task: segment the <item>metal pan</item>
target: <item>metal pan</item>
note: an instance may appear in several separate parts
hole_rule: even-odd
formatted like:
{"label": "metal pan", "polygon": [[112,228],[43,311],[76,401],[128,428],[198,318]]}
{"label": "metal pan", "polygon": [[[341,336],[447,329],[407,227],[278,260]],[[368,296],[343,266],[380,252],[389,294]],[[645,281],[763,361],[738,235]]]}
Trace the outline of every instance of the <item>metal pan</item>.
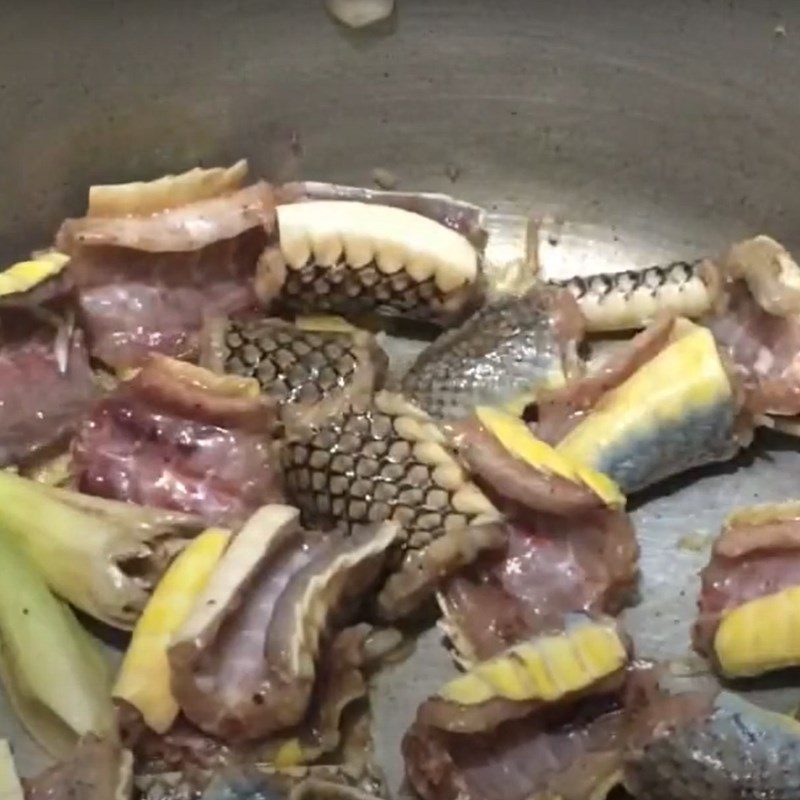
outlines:
{"label": "metal pan", "polygon": [[[636,0],[537,2],[526,0],[399,0],[396,18],[376,31],[352,32],[333,24],[318,2],[289,3],[272,0],[197,0],[189,6],[171,3],[75,3],[38,0],[6,6],[0,26],[0,256],[9,261],[47,242],[61,218],[81,211],[88,183],[135,179],[248,155],[255,171],[277,181],[303,177],[366,185],[377,167],[395,174],[402,188],[446,191],[498,211],[549,218],[549,256],[559,276],[638,267],[715,252],[736,238],[764,231],[791,247],[800,245],[800,193],[791,178],[800,173],[800,111],[794,101],[800,50],[800,6],[790,0],[700,0],[654,4]],[[794,440],[761,435],[753,448],[732,464],[687,475],[637,500],[634,516],[642,544],[641,603],[625,615],[640,654],[697,666],[687,655],[700,569],[722,518],[735,506],[800,496],[800,454]],[[402,781],[399,742],[417,704],[453,669],[435,631],[423,635],[412,658],[379,676],[373,694],[378,752],[395,791]],[[0,702],[0,734],[11,739],[24,773],[36,770],[42,759]],[[800,693],[788,681],[744,686],[775,708],[793,709]]]}

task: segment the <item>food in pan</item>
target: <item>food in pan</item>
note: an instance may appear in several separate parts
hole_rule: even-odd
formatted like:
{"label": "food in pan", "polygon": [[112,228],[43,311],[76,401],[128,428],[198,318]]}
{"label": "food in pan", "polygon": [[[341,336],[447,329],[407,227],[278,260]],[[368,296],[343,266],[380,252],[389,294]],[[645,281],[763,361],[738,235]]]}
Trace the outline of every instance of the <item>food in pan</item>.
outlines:
{"label": "food in pan", "polygon": [[638,546],[633,526],[624,509],[625,497],[608,477],[570,461],[533,435],[521,420],[501,411],[480,407],[474,419],[454,426],[453,443],[480,485],[484,487],[506,516],[506,547],[485,553],[451,579],[442,584],[438,596],[443,618],[441,623],[461,663],[487,658],[527,637],[561,628],[574,612],[617,613],[634,595],[638,574]]}
{"label": "food in pan", "polygon": [[277,415],[275,404],[261,394],[254,379],[218,375],[200,367],[156,353],[151,354],[137,373],[99,400],[85,416],[72,442],[72,468],[78,488],[87,494],[198,515],[209,524],[241,523],[261,504],[282,499],[281,481],[272,447],[272,435]]}
{"label": "food in pan", "polygon": [[269,505],[259,510],[233,539],[184,624],[173,636],[168,652],[174,696],[186,717],[206,732],[230,741],[260,738],[300,723],[308,706],[314,682],[315,663],[328,617],[369,589],[379,573],[383,559],[398,531],[391,522],[349,537],[317,535],[298,526],[298,511],[287,506]]}
{"label": "food in pan", "polygon": [[584,317],[587,331],[602,332],[641,328],[647,326],[660,314],[667,312],[694,319],[708,313],[720,291],[719,271],[707,259],[693,262],[676,262],[663,266],[656,266],[637,271],[632,270],[552,281],[552,285],[566,288],[576,300]]}
{"label": "food in pan", "polygon": [[727,284],[707,322],[719,346],[728,356],[747,393],[748,402],[755,412],[790,417],[800,415],[800,362],[797,354],[800,341],[800,268],[781,245],[768,237],[761,236],[736,244],[723,259]]}
{"label": "food in pan", "polygon": [[31,464],[56,453],[68,446],[70,437],[99,392],[90,368],[84,333],[75,326],[72,291],[65,270],[69,258],[61,253],[49,251],[9,267],[0,274],[0,397],[0,462],[2,466]]}
{"label": "food in pan", "polygon": [[[21,784],[0,751],[0,786],[15,800],[26,798],[313,798],[363,800],[387,796],[369,742],[368,689],[370,673],[407,649],[408,629],[437,613],[461,672],[421,705],[402,747],[411,784],[427,800],[600,800],[622,784],[637,797],[796,798],[797,724],[722,693],[651,692],[619,613],[637,599],[639,547],[628,496],[674,475],[728,459],[749,445],[755,426],[796,423],[795,324],[800,313],[800,270],[782,246],[764,236],[741,242],[720,258],[548,283],[532,270],[529,220],[513,221],[450,197],[306,182],[274,187],[248,178],[245,162],[140,183],[92,187],[86,216],[64,222],[49,248],[0,275],[0,561],[0,675],[22,723],[61,764]],[[800,663],[797,504],[742,509],[727,520],[703,575],[694,645],[725,678],[751,677]],[[115,679],[93,639],[68,606],[131,634]],[[391,357],[397,331],[427,339],[404,375]],[[585,354],[611,333],[618,350],[598,363]],[[498,257],[501,242],[521,246],[515,258]]]}
{"label": "food in pan", "polygon": [[579,798],[602,798],[621,781],[623,720],[621,694],[627,678],[628,647],[612,623],[576,618],[563,634],[536,637],[472,668],[469,672],[445,685],[437,694],[421,705],[402,745],[409,780],[425,800],[454,800],[458,798],[514,799]]}
{"label": "food in pan", "polygon": [[456,419],[469,415],[478,405],[505,406],[519,413],[535,400],[540,389],[562,386],[577,368],[576,346],[583,333],[582,321],[577,307],[563,291],[538,286],[519,297],[508,297],[489,302],[471,316],[459,327],[448,330],[422,352],[403,379],[402,387],[405,394],[436,419]]}
{"label": "food in pan", "polygon": [[479,253],[466,237],[449,227],[420,213],[398,207],[347,200],[309,200],[279,205],[276,210],[277,241],[265,250],[259,261],[256,287],[263,304],[276,305],[298,313],[319,312],[345,314],[375,312],[443,323],[462,317],[478,302],[480,289]]}
{"label": "food in pan", "polygon": [[31,780],[25,782],[26,796],[29,800],[70,800],[78,797],[82,800],[130,800],[133,786],[133,761],[131,753],[109,739],[101,739],[91,735],[83,738],[77,745],[69,758],[45,771]]}
{"label": "food in pan", "polygon": [[188,616],[197,597],[206,586],[230,539],[230,532],[220,529],[208,529],[195,538],[174,560],[159,583],[138,620],[117,675],[112,692],[113,699],[125,701],[140,713],[145,724],[157,733],[166,733],[180,712],[173,693],[167,652],[172,638]]}
{"label": "food in pan", "polygon": [[[589,375],[590,392],[585,393],[580,381],[567,385],[548,405],[552,413],[549,424],[560,431],[554,443],[558,452],[575,461],[588,465],[612,478],[626,494],[693,467],[729,459],[752,439],[752,425],[736,381],[726,368],[711,334],[707,329],[682,319],[670,322],[668,338],[657,351],[628,375],[621,371],[617,382],[613,371],[609,371],[609,382],[595,393],[596,379]],[[546,437],[544,423],[540,435]]]}
{"label": "food in pan", "polygon": [[771,800],[790,800],[800,793],[800,772],[797,765],[800,752],[800,724],[790,717],[760,708],[729,692],[724,691],[717,694],[697,692],[665,697],[652,703],[636,718],[627,742],[625,762],[625,784],[635,797],[650,800],[692,800],[711,797],[730,798],[763,798]]}
{"label": "food in pan", "polygon": [[256,380],[262,393],[278,401],[281,417],[291,413],[301,414],[305,411],[318,413],[321,405],[330,408],[353,397],[366,396],[383,387],[388,363],[387,356],[370,333],[351,325],[339,317],[306,316],[290,322],[275,318],[260,318],[244,320],[218,319],[209,321],[203,339],[201,363],[215,371]]}
{"label": "food in pan", "polygon": [[65,221],[57,235],[58,247],[71,258],[66,272],[78,291],[77,311],[82,327],[86,330],[92,355],[117,370],[138,366],[151,351],[178,357],[196,355],[204,315],[246,313],[256,306],[253,278],[257,261],[274,226],[274,200],[271,188],[262,181],[242,189],[247,173],[246,163],[242,162],[227,170],[196,170],[152,182],[91,188],[87,217]]}
{"label": "food in pan", "polygon": [[54,596],[26,554],[6,534],[0,534],[0,556],[3,566],[3,579],[0,583],[0,673],[7,698],[25,728],[42,748],[52,756],[63,758],[69,754],[79,738],[89,734],[112,735],[114,722],[109,692],[111,673],[98,644],[80,624],[68,605]]}
{"label": "food in pan", "polygon": [[94,497],[71,490],[52,487],[0,470],[0,531],[25,553],[54,592],[87,614],[112,626],[124,629],[132,627],[171,561],[205,526],[202,520],[195,516]]}
{"label": "food in pan", "polygon": [[710,562],[703,570],[698,618],[694,630],[694,646],[702,653],[710,657],[718,670],[727,677],[752,676],[800,664],[800,623],[798,619],[800,594],[800,503],[789,502],[784,504],[758,506],[739,510],[728,517],[719,536],[714,542]]}
{"label": "food in pan", "polygon": [[382,391],[372,397],[361,397],[321,420],[312,420],[289,430],[282,457],[288,497],[301,509],[306,524],[339,529],[350,535],[387,519],[399,523],[401,534],[391,574],[377,600],[382,615],[391,619],[406,614],[432,591],[437,581],[474,559],[479,552],[502,544],[502,532],[498,530],[499,514],[489,499],[476,486],[448,446],[443,430],[424,412],[397,393]]}

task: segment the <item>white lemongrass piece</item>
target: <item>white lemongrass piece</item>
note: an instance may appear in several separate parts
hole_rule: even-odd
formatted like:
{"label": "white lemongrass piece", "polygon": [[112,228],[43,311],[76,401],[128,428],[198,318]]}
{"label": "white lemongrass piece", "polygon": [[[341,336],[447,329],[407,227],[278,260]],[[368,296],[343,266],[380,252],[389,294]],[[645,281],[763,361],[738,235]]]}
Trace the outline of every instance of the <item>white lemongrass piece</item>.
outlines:
{"label": "white lemongrass piece", "polygon": [[281,251],[290,267],[298,268],[306,263],[309,252],[313,252],[319,263],[329,264],[333,250],[332,239],[334,231],[347,254],[352,247],[358,258],[356,266],[363,266],[368,254],[382,272],[391,274],[405,268],[415,277],[434,275],[438,287],[446,292],[478,279],[478,260],[476,251],[466,238],[452,229],[419,214],[399,208],[351,201],[330,201],[324,200],[278,205],[277,210]]}
{"label": "white lemongrass piece", "polygon": [[337,20],[348,27],[356,29],[369,26],[387,18],[392,14],[394,6],[394,0],[326,0],[326,6],[330,14]]}
{"label": "white lemongrass piece", "polygon": [[3,571],[0,587],[0,679],[10,706],[33,739],[54,758],[67,758],[80,737],[93,733],[99,736],[109,735],[115,726],[110,694],[110,669],[97,643],[80,624],[69,606],[52,595],[33,563],[3,530],[0,534],[0,561]]}

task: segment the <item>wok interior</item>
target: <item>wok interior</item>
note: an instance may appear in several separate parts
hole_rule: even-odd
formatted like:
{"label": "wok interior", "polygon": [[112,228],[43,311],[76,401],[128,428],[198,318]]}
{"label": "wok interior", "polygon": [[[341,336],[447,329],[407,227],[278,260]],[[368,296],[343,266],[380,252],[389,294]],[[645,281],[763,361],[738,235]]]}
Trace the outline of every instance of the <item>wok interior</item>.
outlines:
{"label": "wok interior", "polygon": [[[735,239],[765,231],[791,248],[799,243],[800,197],[790,178],[800,167],[795,141],[800,113],[792,102],[800,43],[800,8],[788,1],[652,5],[623,0],[599,7],[590,0],[532,5],[524,0],[487,3],[476,0],[401,0],[396,18],[372,32],[350,32],[333,24],[319,3],[196,1],[189,12],[171,4],[140,6],[134,15],[126,4],[18,4],[5,12],[0,39],[0,154],[0,253],[9,263],[39,245],[63,217],[81,212],[87,184],[144,178],[247,156],[254,172],[277,182],[300,177],[368,185],[376,168],[395,175],[401,188],[446,191],[492,209],[552,218],[547,257],[563,273],[637,267],[715,252]],[[753,456],[661,486],[634,514],[642,545],[642,603],[626,615],[642,656],[685,658],[697,587],[696,574],[707,554],[680,545],[688,534],[711,534],[731,507],[793,497],[800,461],[791,442],[762,437]],[[378,754],[396,788],[401,772],[398,741],[419,701],[438,686],[451,667],[434,631],[425,636],[415,657],[381,676],[375,699]],[[2,709],[3,733],[14,741],[23,772],[32,773],[40,762],[7,710]],[[769,703],[788,710],[796,699],[778,686]]]}

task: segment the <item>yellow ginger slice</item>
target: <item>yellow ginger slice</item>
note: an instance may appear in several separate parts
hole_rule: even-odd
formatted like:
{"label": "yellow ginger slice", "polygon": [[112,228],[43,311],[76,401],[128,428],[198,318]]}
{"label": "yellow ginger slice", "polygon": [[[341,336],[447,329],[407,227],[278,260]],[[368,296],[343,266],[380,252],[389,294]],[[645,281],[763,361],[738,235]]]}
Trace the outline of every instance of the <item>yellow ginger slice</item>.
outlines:
{"label": "yellow ginger slice", "polygon": [[627,648],[613,622],[594,622],[584,619],[571,625],[562,633],[543,636],[515,645],[499,655],[476,665],[463,675],[450,681],[439,691],[440,698],[462,705],[475,705],[499,698],[515,701],[533,701],[553,702],[564,696],[589,687],[599,680],[612,674],[624,666],[628,658]]}
{"label": "yellow ginger slice", "polygon": [[606,456],[616,448],[624,447],[626,442],[633,442],[659,428],[674,425],[696,410],[707,409],[731,397],[731,387],[709,330],[684,321],[682,328],[686,332],[620,385],[605,396],[584,420],[577,425],[556,447],[559,453],[575,462],[600,468]]}
{"label": "yellow ginger slice", "polygon": [[717,630],[714,641],[714,650],[722,672],[729,677],[750,677],[800,664],[800,585],[752,600],[726,613]]}
{"label": "yellow ginger slice", "polygon": [[0,298],[29,291],[46,280],[60,273],[69,261],[69,256],[56,251],[46,251],[27,261],[19,262],[0,272]]}
{"label": "yellow ginger slice", "polygon": [[477,407],[476,415],[483,426],[502,444],[504,448],[534,468],[554,474],[576,483],[583,483],[590,488],[610,507],[621,507],[625,505],[625,498],[616,483],[604,474],[578,462],[535,437],[523,420],[497,409],[486,407]]}
{"label": "yellow ginger slice", "polygon": [[149,728],[161,734],[169,729],[180,710],[170,688],[170,670],[167,653],[171,638],[186,619],[200,593],[205,587],[229,540],[229,532],[219,529],[208,529],[191,542],[175,560],[161,579],[135,627],[111,696],[126,701],[138,709]]}

